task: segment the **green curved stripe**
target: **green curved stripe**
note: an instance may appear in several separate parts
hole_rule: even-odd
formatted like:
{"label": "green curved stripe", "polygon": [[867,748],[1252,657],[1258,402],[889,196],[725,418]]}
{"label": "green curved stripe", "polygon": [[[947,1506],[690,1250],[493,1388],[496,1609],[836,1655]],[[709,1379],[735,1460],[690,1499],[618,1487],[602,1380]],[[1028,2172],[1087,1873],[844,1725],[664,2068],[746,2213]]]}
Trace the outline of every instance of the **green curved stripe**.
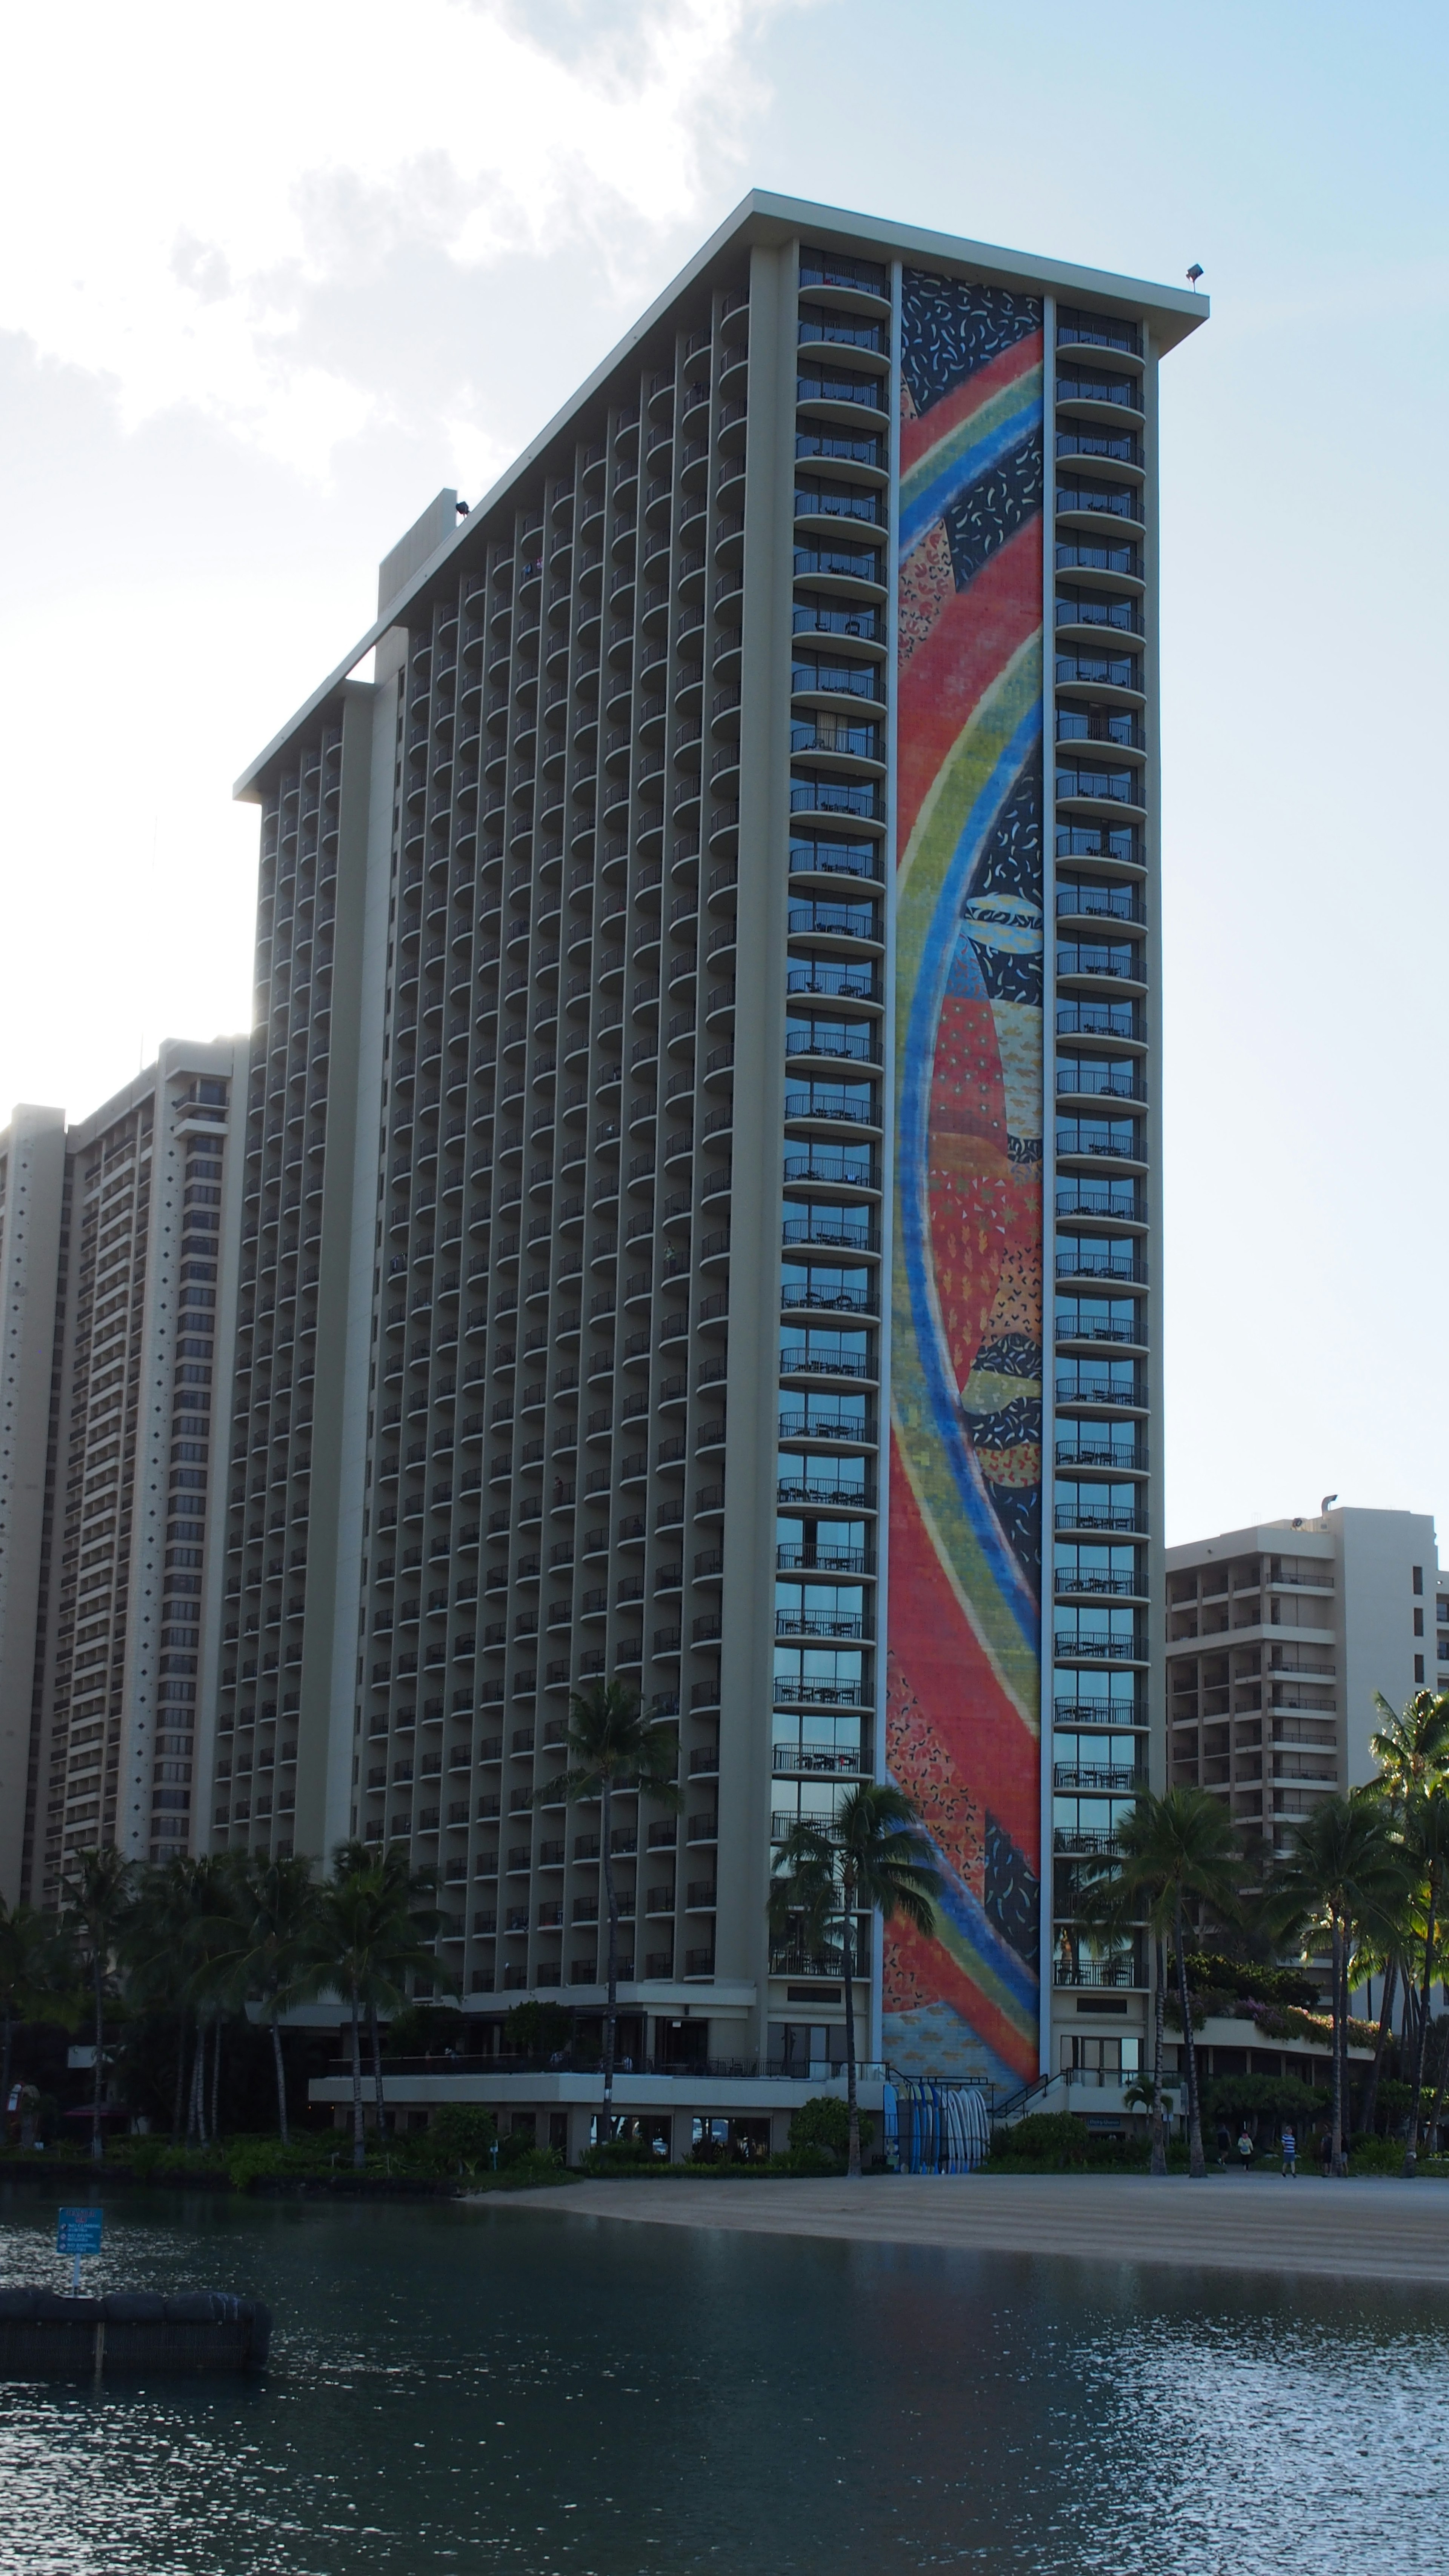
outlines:
{"label": "green curved stripe", "polygon": [[[892,1288],[892,1414],[900,1455],[937,1552],[967,1607],[971,1623],[1031,1731],[1039,1730],[1039,1655],[1028,1647],[962,1507],[958,1490],[932,1424],[925,1377],[916,1346],[900,1215],[901,1175],[897,1171]],[[902,1093],[911,1003],[922,972],[935,911],[965,825],[1018,727],[1042,691],[1042,651],[1039,631],[1021,650],[980,700],[936,777],[901,861],[898,877],[896,929],[896,1088]]]}

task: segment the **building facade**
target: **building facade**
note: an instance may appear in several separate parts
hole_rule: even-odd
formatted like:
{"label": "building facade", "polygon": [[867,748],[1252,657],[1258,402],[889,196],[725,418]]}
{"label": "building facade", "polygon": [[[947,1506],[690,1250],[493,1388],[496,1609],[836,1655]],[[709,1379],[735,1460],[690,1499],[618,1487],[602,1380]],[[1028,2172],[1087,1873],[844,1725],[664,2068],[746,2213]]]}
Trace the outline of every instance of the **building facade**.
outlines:
{"label": "building facade", "polygon": [[166,1042],[156,1062],[92,1116],[68,1128],[59,1110],[18,1110],[0,1144],[0,1261],[6,1302],[7,1452],[0,1533],[0,1659],[5,1681],[0,1786],[5,1894],[53,1906],[68,1858],[79,1847],[113,1842],[134,1859],[160,1861],[197,1846],[196,1755],[198,1720],[215,1689],[216,1600],[207,1608],[207,1580],[220,1584],[212,1401],[229,1380],[239,1202],[231,1188],[229,1097],[246,1049],[229,1040],[206,1045]]}
{"label": "building facade", "polygon": [[1440,1602],[1435,1525],[1428,1514],[1332,1507],[1311,1517],[1271,1522],[1171,1548],[1166,1555],[1168,1769],[1173,1785],[1206,1787],[1225,1797],[1236,1824],[1280,1850],[1321,1799],[1361,1784],[1375,1773],[1368,1740],[1380,1722],[1376,1692],[1398,1711],[1417,1689],[1449,1687],[1449,1630],[1441,1636],[1435,1611],[1449,1619],[1449,1601]]}
{"label": "building facade", "polygon": [[1153,1665],[1160,1671],[1156,364],[1206,313],[1197,297],[758,195],[745,204],[462,525],[446,492],[381,569],[378,621],[241,782],[262,811],[256,1029],[246,1104],[242,1273],[212,1825],[216,1844],[322,1853],[344,1835],[404,1843],[442,1882],[441,1957],[485,2051],[519,1998],[602,2005],[598,1818],[561,1799],[570,1690],[619,1674],[679,1736],[680,1813],[626,1803],[614,1836],[626,1920],[623,2004],[635,2064],[809,2070],[842,2050],[841,1940],[807,1953],[766,1930],[772,1849],[861,1778],[892,1776],[921,1806],[946,1885],[934,1937],[857,1926],[858,2003],[873,2058],[1010,2090],[1056,2059],[1052,2022],[1143,1980],[1131,1943],[1099,1954],[1067,1929],[1101,1786],[1146,1777]]}

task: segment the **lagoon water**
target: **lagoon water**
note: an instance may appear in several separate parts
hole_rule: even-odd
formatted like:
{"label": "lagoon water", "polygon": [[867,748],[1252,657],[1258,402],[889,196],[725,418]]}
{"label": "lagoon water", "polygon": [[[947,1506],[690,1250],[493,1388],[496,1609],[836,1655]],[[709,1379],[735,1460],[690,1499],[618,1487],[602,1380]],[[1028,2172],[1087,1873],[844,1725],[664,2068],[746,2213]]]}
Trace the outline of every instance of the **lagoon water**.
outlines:
{"label": "lagoon water", "polygon": [[[257,2382],[0,2383],[0,2569],[4,2576],[603,2576],[827,2576],[959,2568],[1015,2576],[1339,2576],[1443,2570],[1449,2466],[1449,2292],[1416,2295],[1315,2282],[655,2228],[509,2207],[214,2201],[136,2192],[108,2199],[104,2255],[87,2269],[86,2287],[225,2287],[264,2296],[274,2309],[273,2363]],[[0,2191],[0,2278],[65,2284],[50,2196],[14,2185]]]}

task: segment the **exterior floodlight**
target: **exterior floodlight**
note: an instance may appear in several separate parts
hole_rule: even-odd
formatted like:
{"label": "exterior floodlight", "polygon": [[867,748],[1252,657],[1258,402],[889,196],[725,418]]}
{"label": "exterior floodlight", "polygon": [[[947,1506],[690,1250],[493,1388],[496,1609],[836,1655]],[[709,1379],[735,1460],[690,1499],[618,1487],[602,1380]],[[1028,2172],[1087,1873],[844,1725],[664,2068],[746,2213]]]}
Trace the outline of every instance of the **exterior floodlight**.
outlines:
{"label": "exterior floodlight", "polygon": [[1195,289],[1204,272],[1202,266],[1197,263],[1193,263],[1185,273],[1189,282]]}

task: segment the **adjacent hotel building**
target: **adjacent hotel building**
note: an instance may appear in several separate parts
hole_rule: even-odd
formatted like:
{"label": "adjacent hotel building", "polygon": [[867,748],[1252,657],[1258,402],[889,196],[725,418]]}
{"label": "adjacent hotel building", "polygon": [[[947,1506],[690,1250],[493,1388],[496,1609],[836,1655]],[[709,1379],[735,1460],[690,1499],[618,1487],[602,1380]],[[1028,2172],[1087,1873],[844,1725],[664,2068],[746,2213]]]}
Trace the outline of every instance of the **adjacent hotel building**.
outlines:
{"label": "adjacent hotel building", "polygon": [[1449,1599],[1441,1598],[1434,1522],[1431,1516],[1390,1510],[1329,1508],[1314,1516],[1276,1521],[1172,1548],[1166,1554],[1168,1766],[1171,1783],[1206,1787],[1224,1796],[1238,1825],[1280,1849],[1323,1797],[1342,1793],[1374,1775],[1368,1739],[1380,1723],[1375,1692],[1399,1710],[1417,1689],[1449,1690]]}
{"label": "adjacent hotel building", "polygon": [[212,1821],[214,1843],[322,1853],[342,1835],[406,1843],[443,1885],[443,1956],[485,2051],[520,1997],[560,1998],[596,2015],[603,1999],[597,1816],[558,1797],[570,1689],[617,1673],[679,1734],[682,1812],[626,1811],[614,1834],[627,1915],[624,2049],[646,2063],[801,2069],[841,2055],[841,1951],[771,1948],[765,1913],[773,1843],[861,1777],[890,1774],[920,1803],[947,1885],[934,1937],[860,1926],[858,2002],[874,2054],[906,2073],[1028,2081],[1113,1987],[1139,2013],[1144,1959],[1069,1934],[1074,1859],[1093,1846],[1099,1793],[1146,1778],[1161,1641],[1158,1179],[1157,365],[1207,313],[1194,295],[759,194],[749,198],[476,509],[443,494],[381,569],[377,620],[240,782],[261,815],[256,1036],[231,1148],[242,1160],[241,1264]]}
{"label": "adjacent hotel building", "polygon": [[215,1692],[214,1638],[223,1556],[216,1519],[218,1473],[230,1423],[212,1410],[229,1385],[239,1209],[230,1144],[232,1091],[245,1076],[247,1042],[165,1043],[156,1062],[93,1115],[69,1127],[60,1109],[20,1107],[0,1137],[0,1802],[0,1893],[54,1906],[70,1853],[109,1842],[144,1862],[198,1847],[197,1737],[206,1734]]}

